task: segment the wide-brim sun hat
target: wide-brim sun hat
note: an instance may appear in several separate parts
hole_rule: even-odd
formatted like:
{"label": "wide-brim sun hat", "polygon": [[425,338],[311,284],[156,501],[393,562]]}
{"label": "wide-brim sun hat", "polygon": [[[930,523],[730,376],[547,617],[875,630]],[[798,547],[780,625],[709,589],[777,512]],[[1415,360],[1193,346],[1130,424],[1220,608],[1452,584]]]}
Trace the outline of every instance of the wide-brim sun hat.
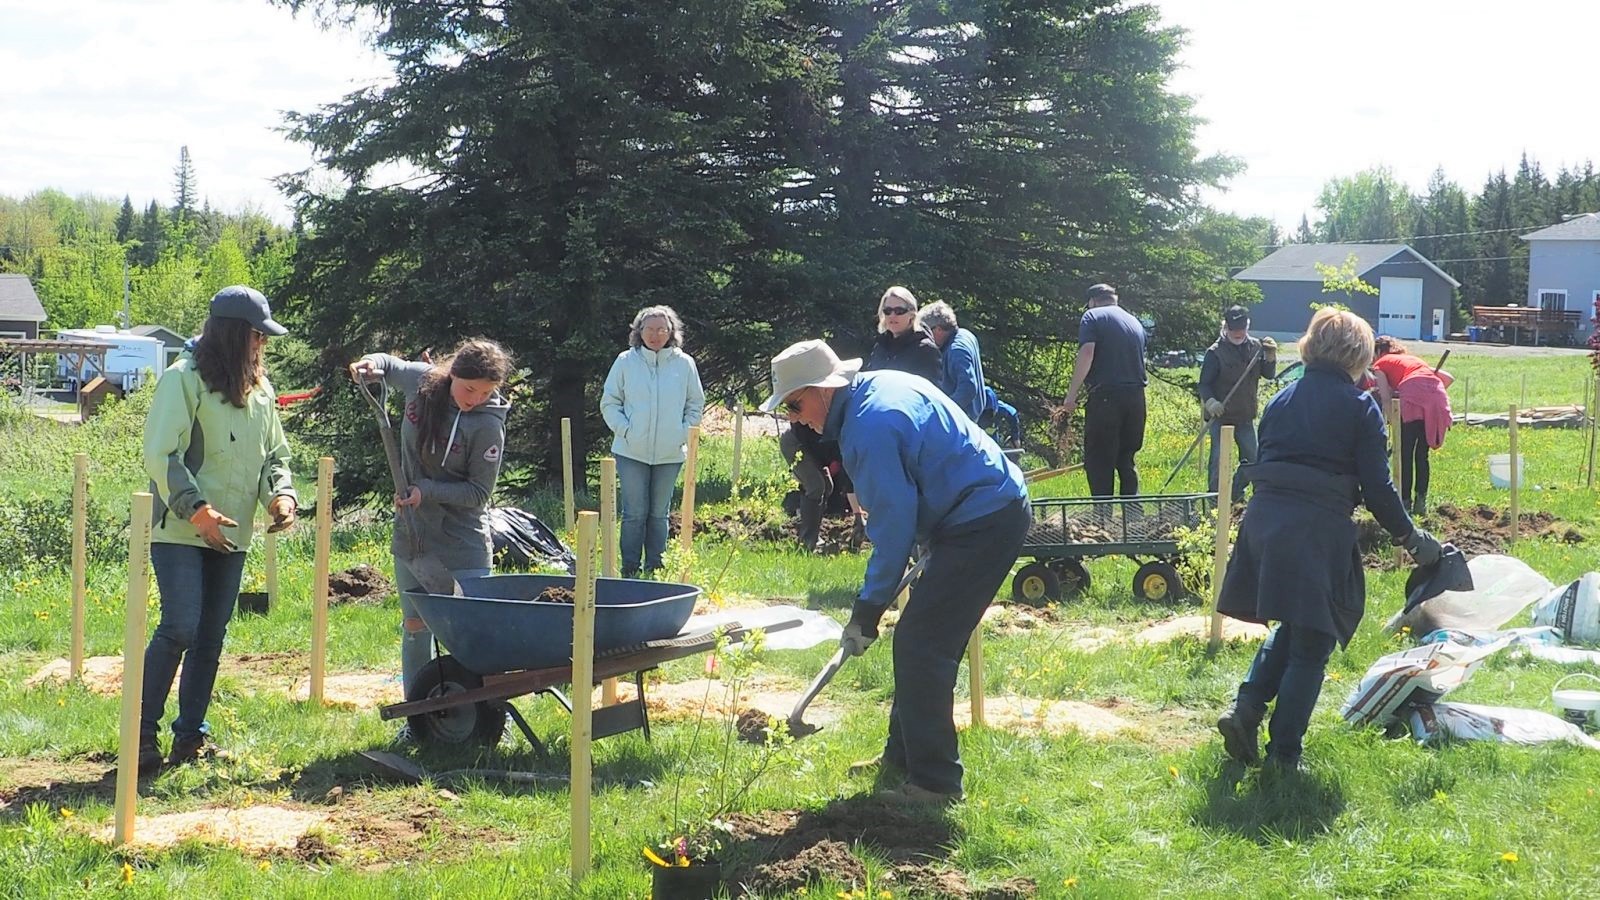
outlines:
{"label": "wide-brim sun hat", "polygon": [[761,411],[770,412],[776,409],[789,394],[807,387],[845,387],[861,369],[862,360],[858,358],[841,360],[826,342],[821,340],[808,340],[793,344],[773,358],[771,362],[773,393],[761,406]]}

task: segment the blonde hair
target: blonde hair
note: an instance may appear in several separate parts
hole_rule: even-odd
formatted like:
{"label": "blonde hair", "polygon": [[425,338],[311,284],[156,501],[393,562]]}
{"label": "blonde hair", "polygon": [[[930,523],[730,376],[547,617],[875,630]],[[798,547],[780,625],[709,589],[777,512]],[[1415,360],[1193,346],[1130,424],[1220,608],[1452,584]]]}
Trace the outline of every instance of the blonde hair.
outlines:
{"label": "blonde hair", "polygon": [[1307,330],[1298,343],[1300,355],[1306,365],[1321,364],[1336,367],[1354,379],[1367,370],[1372,362],[1374,342],[1372,329],[1364,319],[1352,312],[1329,307],[1318,310],[1313,317]]}
{"label": "blonde hair", "polygon": [[914,294],[908,289],[901,286],[892,286],[884,292],[877,305],[878,331],[883,332],[888,331],[882,311],[885,305],[891,300],[897,300],[909,307],[913,317],[911,326],[912,330],[917,327],[916,314],[919,309],[919,304]]}

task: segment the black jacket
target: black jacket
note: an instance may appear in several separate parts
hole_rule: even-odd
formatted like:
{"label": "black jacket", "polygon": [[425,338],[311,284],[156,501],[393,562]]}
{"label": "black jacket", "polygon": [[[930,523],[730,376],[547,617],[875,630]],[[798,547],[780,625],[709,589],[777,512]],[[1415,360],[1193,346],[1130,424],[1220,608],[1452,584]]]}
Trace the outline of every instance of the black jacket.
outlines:
{"label": "black jacket", "polygon": [[890,332],[880,332],[863,370],[894,370],[922,376],[936,386],[940,385],[943,379],[943,363],[941,351],[930,335],[920,329],[914,328],[898,336]]}
{"label": "black jacket", "polygon": [[[1222,424],[1239,425],[1253,422],[1257,414],[1260,379],[1274,377],[1276,366],[1276,349],[1263,349],[1260,339],[1252,337],[1235,346],[1224,337],[1219,337],[1205,352],[1198,384],[1198,395],[1202,402],[1209,399],[1226,400],[1225,410],[1220,418]],[[1238,387],[1230,399],[1227,395],[1236,383]]]}

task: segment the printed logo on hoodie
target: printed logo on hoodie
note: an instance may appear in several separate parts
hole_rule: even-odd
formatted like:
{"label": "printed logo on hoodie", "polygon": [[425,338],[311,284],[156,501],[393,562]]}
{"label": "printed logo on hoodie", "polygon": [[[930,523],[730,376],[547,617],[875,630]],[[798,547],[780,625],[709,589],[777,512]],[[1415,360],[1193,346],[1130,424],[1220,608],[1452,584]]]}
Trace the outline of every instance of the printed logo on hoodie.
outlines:
{"label": "printed logo on hoodie", "polygon": [[499,445],[492,445],[483,452],[482,458],[488,462],[495,462],[499,460],[501,455],[501,449]]}

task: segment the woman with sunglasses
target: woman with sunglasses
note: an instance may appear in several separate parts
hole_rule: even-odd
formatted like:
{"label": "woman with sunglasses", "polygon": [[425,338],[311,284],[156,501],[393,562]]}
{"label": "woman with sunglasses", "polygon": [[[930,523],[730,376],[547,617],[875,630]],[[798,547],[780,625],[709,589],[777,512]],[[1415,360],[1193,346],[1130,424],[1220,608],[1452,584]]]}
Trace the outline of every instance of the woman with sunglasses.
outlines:
{"label": "woman with sunglasses", "polygon": [[942,354],[934,338],[918,325],[918,301],[912,292],[902,286],[892,286],[881,296],[878,306],[878,336],[862,371],[895,370],[921,376],[936,385],[940,384],[944,375]]}

